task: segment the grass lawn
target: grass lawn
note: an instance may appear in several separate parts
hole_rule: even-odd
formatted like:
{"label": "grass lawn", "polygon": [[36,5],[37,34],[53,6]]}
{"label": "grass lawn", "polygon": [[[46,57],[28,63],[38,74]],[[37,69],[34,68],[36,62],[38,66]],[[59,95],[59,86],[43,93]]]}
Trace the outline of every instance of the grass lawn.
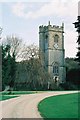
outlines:
{"label": "grass lawn", "polygon": [[15,96],[3,95],[1,96],[0,94],[0,101],[9,99],[14,98],[19,96]]}
{"label": "grass lawn", "polygon": [[[7,92],[0,92],[0,101],[10,99],[16,97],[17,97],[22,94],[32,94],[36,93],[36,91],[12,91],[10,95],[8,90]],[[39,92],[40,91],[37,92],[38,94]]]}
{"label": "grass lawn", "polygon": [[[14,95],[13,94],[15,95],[26,94],[32,94],[37,92],[34,91],[12,91],[10,95]],[[9,91],[5,92],[0,93],[3,95],[8,95],[9,93]]]}
{"label": "grass lawn", "polygon": [[80,93],[74,93],[72,94],[62,95],[50,97],[43,100],[38,104],[38,109],[41,114],[42,117],[46,120],[48,119],[46,118],[76,118],[80,117],[79,115],[78,106],[79,100],[78,95],[79,97]]}

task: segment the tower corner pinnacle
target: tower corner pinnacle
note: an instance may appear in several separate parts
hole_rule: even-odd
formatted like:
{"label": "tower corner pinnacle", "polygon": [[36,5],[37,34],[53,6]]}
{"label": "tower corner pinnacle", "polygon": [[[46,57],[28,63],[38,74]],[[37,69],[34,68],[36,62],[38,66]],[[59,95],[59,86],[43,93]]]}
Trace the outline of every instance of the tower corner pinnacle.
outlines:
{"label": "tower corner pinnacle", "polygon": [[50,25],[50,21],[49,20],[48,25]]}

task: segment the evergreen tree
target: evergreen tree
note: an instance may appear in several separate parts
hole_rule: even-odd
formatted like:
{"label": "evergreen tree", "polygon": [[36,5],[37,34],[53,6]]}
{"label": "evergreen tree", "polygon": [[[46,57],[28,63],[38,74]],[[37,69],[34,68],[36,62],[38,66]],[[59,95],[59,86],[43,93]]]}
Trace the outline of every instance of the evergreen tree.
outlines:
{"label": "evergreen tree", "polygon": [[76,59],[79,63],[80,66],[80,16],[78,16],[77,22],[73,23],[75,24],[75,28],[77,29],[78,35],[78,41],[77,39],[78,47],[78,51],[76,56],[77,58]]}
{"label": "evergreen tree", "polygon": [[11,61],[10,50],[10,46],[8,45],[3,46],[5,45],[0,46],[2,47],[2,86],[8,86],[9,84],[10,79],[11,81],[11,74],[10,76],[11,70]]}

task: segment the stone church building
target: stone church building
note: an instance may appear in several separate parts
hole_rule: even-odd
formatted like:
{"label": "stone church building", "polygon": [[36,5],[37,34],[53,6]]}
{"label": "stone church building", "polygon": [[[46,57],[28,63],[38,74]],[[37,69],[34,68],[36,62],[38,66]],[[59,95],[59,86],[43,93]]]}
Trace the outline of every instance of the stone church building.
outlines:
{"label": "stone church building", "polygon": [[43,57],[42,62],[46,70],[47,72],[48,70],[48,74],[49,72],[55,82],[58,81],[60,83],[65,82],[66,73],[65,64],[65,56],[64,41],[64,25],[62,22],[62,26],[58,26],[54,25],[53,26],[49,23],[51,22],[49,20],[48,26],[39,26],[39,47],[42,53]]}

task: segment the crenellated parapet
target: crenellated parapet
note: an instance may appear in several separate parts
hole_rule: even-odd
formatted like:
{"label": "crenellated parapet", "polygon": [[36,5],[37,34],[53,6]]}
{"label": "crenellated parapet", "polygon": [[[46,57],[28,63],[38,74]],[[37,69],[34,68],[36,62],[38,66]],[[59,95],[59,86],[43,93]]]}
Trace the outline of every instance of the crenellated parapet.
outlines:
{"label": "crenellated parapet", "polygon": [[64,32],[64,23],[62,23],[62,26],[52,25],[50,25],[50,21],[48,25],[49,26],[42,26],[44,25],[40,26],[39,27],[39,32],[43,32],[52,31]]}

